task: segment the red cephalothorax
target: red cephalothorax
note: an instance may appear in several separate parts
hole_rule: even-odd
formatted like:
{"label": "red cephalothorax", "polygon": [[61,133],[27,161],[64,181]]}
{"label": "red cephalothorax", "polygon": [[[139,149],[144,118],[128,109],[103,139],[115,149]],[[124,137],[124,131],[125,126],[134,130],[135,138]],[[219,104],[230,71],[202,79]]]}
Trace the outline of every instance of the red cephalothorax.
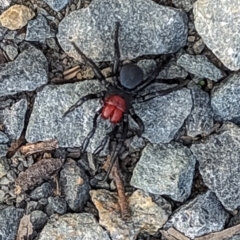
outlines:
{"label": "red cephalothorax", "polygon": [[119,122],[121,119],[123,115],[123,114],[126,110],[126,103],[124,99],[121,96],[117,95],[113,95],[106,98],[104,106],[102,110],[102,118],[111,120],[110,121],[110,122],[115,124]]}

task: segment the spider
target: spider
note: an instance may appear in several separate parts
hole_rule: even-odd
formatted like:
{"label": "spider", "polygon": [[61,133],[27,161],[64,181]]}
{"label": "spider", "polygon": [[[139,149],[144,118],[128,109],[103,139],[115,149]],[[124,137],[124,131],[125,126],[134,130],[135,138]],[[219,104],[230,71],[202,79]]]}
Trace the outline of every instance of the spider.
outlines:
{"label": "spider", "polygon": [[144,131],[144,125],[140,117],[136,114],[132,105],[133,102],[142,102],[147,101],[158,96],[163,96],[173,91],[178,90],[187,85],[189,81],[185,81],[177,86],[164,90],[156,90],[153,92],[148,93],[144,95],[140,95],[141,91],[146,87],[152,84],[158,74],[166,65],[169,61],[169,57],[164,63],[160,62],[152,73],[144,80],[142,69],[133,63],[126,64],[120,67],[120,61],[119,38],[118,40],[120,23],[116,22],[114,38],[114,58],[112,70],[113,74],[113,84],[107,81],[96,64],[79,49],[73,41],[71,43],[77,52],[82,58],[85,63],[92,68],[97,79],[104,85],[107,90],[93,94],[89,94],[81,98],[64,113],[63,117],[90,99],[96,99],[98,98],[102,100],[102,106],[96,113],[93,119],[93,127],[92,129],[84,140],[82,146],[82,151],[83,153],[86,149],[97,128],[97,120],[100,115],[103,119],[107,119],[114,125],[113,130],[109,133],[105,137],[99,147],[95,150],[94,154],[96,154],[103,150],[109,139],[110,139],[111,153],[111,160],[109,168],[103,180],[101,181],[106,181],[108,178],[112,168],[120,152],[127,137],[128,127],[128,115],[130,115],[134,121],[138,124],[139,128],[136,135],[141,136]]}

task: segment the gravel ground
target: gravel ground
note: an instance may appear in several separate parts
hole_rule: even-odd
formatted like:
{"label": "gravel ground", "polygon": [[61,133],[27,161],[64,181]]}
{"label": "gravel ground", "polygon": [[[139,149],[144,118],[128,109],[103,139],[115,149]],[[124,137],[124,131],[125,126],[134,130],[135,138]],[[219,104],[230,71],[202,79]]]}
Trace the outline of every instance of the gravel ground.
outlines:
{"label": "gravel ground", "polygon": [[[240,20],[240,8],[237,0],[159,0],[92,0],[0,0],[0,239],[15,240],[113,239],[163,240],[168,239],[198,239],[207,234],[216,233],[216,239],[240,239],[239,219],[240,195],[239,159],[240,145],[240,73],[240,55],[238,27]],[[71,40],[89,57],[94,61],[109,84],[114,81],[112,69],[114,58],[114,42],[115,22],[120,22],[119,37],[120,60],[123,65],[133,63],[142,69],[143,78],[147,79],[158,65],[168,59],[168,63],[156,74],[156,81],[139,92],[132,105],[136,115],[141,119],[144,125],[144,132],[140,135],[136,117],[127,116],[129,127],[123,146],[118,155],[119,163],[115,166],[109,180],[101,182],[108,169],[113,142],[120,137],[119,131],[109,135],[114,125],[100,117],[96,122],[98,126],[85,151],[81,151],[81,147],[92,127],[95,114],[102,104],[99,100],[91,99],[64,117],[64,113],[83,96],[100,92],[107,89],[73,47]],[[147,94],[161,90],[168,93],[145,101]],[[107,143],[100,153],[94,153],[105,139]],[[181,83],[183,87],[173,91]],[[236,229],[227,233],[222,230]],[[124,186],[125,196],[121,194]]]}

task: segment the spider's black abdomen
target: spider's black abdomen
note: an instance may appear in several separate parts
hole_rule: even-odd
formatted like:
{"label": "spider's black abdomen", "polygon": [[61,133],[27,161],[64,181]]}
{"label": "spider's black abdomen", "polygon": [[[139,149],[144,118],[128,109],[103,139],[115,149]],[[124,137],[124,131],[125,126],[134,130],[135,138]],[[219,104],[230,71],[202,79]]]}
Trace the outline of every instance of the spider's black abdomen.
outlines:
{"label": "spider's black abdomen", "polygon": [[120,73],[120,79],[119,79],[122,86],[128,89],[132,89],[139,85],[143,80],[143,71],[138,66],[131,63],[129,64],[127,64],[122,67]]}

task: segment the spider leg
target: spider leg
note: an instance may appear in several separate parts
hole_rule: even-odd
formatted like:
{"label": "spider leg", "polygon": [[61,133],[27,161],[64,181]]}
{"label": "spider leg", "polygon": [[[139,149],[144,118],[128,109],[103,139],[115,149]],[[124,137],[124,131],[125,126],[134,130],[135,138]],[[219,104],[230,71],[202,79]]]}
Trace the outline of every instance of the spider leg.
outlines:
{"label": "spider leg", "polygon": [[104,76],[103,75],[100,70],[95,63],[82,52],[79,47],[76,46],[75,42],[71,42],[71,43],[74,47],[77,52],[82,58],[86,63],[86,64],[92,68],[95,74],[95,75],[101,83],[105,85],[106,89],[109,85],[109,82],[107,81],[106,80]]}
{"label": "spider leg", "polygon": [[119,72],[120,55],[119,44],[119,38],[118,40],[119,34],[119,29],[120,23],[118,22],[116,22],[115,32],[114,39],[114,58],[112,71],[114,76],[113,79],[116,86],[117,84],[117,80]]}
{"label": "spider leg", "polygon": [[180,90],[182,88],[187,85],[191,81],[189,80],[188,80],[184,82],[175,87],[166,89],[167,90],[157,90],[141,96],[137,96],[136,98],[136,102],[144,102],[152,99],[159,96],[164,96],[174,91]]}
{"label": "spider leg", "polygon": [[81,98],[73,105],[63,114],[63,118],[64,117],[71,112],[76,108],[80,106],[86,101],[93,99],[100,98],[104,97],[106,93],[106,91],[104,91],[97,93],[93,94],[89,94],[85,96],[84,96]]}
{"label": "spider leg", "polygon": [[139,126],[139,130],[137,132],[138,137],[139,137],[143,134],[144,130],[144,124],[140,117],[136,114],[133,108],[130,108],[129,111],[129,113],[132,118]]}
{"label": "spider leg", "polygon": [[131,91],[132,94],[136,94],[151,83],[154,79],[155,80],[161,70],[165,68],[165,66],[169,63],[170,59],[170,56],[167,56],[166,60],[162,61],[160,61],[152,73],[139,85]]}
{"label": "spider leg", "polygon": [[113,135],[117,132],[119,126],[117,125],[115,125],[112,131],[107,134],[107,136],[105,136],[101,143],[94,152],[93,154],[95,155],[100,153],[104,148],[106,146],[107,142],[112,136]]}
{"label": "spider leg", "polygon": [[114,139],[111,143],[113,147],[112,146],[111,157],[110,164],[107,172],[105,176],[102,181],[103,182],[104,182],[108,179],[111,172],[112,168],[114,164],[118,158],[118,156],[123,146],[125,140],[126,140],[128,129],[128,119],[127,114],[124,114],[124,116],[122,124],[121,134],[121,138],[117,141],[117,139]]}
{"label": "spider leg", "polygon": [[81,152],[84,152],[89,144],[90,140],[93,136],[96,130],[97,126],[97,120],[100,114],[101,114],[102,108],[98,110],[95,115],[93,121],[93,126],[92,130],[88,133],[87,137],[84,139],[81,150],[83,151]]}

